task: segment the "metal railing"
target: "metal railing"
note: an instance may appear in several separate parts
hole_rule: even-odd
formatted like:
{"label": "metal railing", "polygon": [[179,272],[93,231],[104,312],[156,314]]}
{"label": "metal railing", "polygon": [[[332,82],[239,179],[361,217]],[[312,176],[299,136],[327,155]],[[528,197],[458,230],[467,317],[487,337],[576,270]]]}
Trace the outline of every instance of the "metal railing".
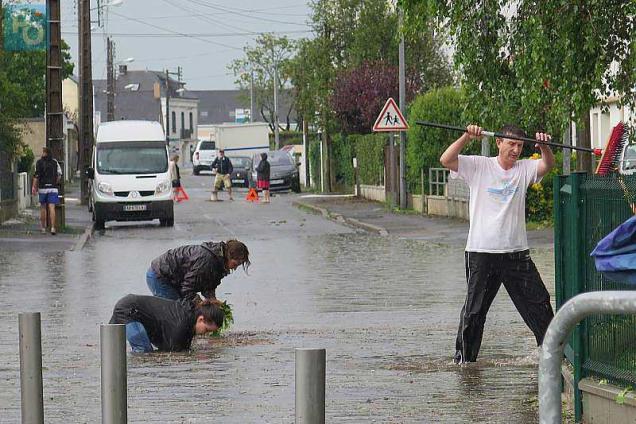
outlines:
{"label": "metal railing", "polygon": [[[555,292],[557,308],[561,307],[572,297],[585,292],[616,290],[633,290],[631,286],[615,282],[597,272],[593,261],[589,254],[600,240],[633,215],[629,200],[636,189],[636,176],[604,177],[573,172],[570,176],[560,176],[554,179]],[[582,400],[578,382],[586,376],[594,376],[618,385],[636,385],[636,316],[613,316],[593,314],[578,324],[568,339],[563,353],[573,366],[575,419],[580,420],[582,413]]]}

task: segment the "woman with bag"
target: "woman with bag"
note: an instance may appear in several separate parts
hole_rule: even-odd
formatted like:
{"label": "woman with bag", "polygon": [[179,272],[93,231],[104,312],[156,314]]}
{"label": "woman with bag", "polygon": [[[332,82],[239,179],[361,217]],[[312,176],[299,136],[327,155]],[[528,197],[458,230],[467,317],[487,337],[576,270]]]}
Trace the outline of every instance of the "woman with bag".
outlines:
{"label": "woman with bag", "polygon": [[180,172],[178,164],[179,158],[180,158],[178,154],[175,154],[172,159],[169,163],[169,170],[171,179],[171,183],[173,190],[173,197],[175,202],[179,202],[183,200],[188,200],[189,197],[183,188],[181,184]]}

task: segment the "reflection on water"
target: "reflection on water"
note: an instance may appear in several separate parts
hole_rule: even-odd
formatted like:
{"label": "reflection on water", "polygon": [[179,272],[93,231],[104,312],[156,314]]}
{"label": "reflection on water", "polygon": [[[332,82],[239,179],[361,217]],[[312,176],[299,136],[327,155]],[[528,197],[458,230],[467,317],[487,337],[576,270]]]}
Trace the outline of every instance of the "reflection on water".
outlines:
{"label": "reflection on water", "polygon": [[[458,317],[465,294],[462,248],[354,233],[304,237],[289,237],[273,240],[246,239],[253,261],[249,276],[239,271],[226,278],[216,294],[234,306],[235,324],[225,339],[197,339],[193,353],[129,355],[129,422],[206,423],[213,419],[225,423],[293,422],[294,347],[327,347],[327,413],[329,422],[386,422],[503,423],[536,421],[536,404],[527,401],[536,395],[536,367],[534,339],[515,310],[505,291],[501,291],[490,310],[479,363],[460,367],[451,363]],[[17,312],[42,311],[45,412],[47,423],[94,423],[100,420],[99,324],[108,321],[115,301],[127,293],[147,293],[144,277],[149,261],[167,248],[192,241],[188,240],[119,239],[103,236],[80,252],[46,253],[0,251],[0,369],[0,423],[18,423],[20,414]],[[532,253],[548,287],[553,287],[551,251],[545,250]]]}

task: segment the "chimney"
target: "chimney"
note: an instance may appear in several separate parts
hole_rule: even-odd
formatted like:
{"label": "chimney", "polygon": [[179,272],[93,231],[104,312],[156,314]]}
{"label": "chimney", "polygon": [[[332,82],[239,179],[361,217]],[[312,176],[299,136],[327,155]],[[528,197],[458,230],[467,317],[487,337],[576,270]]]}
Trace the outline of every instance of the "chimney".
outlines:
{"label": "chimney", "polygon": [[127,71],[127,65],[123,64],[120,64],[119,67],[119,74],[122,75],[126,75]]}

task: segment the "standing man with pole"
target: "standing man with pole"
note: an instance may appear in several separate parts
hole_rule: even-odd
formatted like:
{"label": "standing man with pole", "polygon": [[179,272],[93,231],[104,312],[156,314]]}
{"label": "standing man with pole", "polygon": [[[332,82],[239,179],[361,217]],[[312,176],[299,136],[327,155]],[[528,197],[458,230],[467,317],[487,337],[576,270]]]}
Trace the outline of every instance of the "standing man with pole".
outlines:
{"label": "standing man with pole", "polygon": [[[465,265],[467,285],[467,295],[461,312],[454,361],[459,364],[476,361],[480,348],[487,313],[502,283],[525,322],[535,335],[536,343],[540,346],[553,315],[549,294],[529,254],[525,220],[525,200],[527,188],[532,184],[538,183],[555,165],[555,159],[550,147],[544,144],[536,144],[541,152],[541,160],[519,160],[524,142],[506,138],[496,138],[499,156],[491,157],[459,155],[463,148],[472,140],[482,138],[482,128],[476,125],[469,125],[463,135],[447,148],[440,158],[441,164],[451,171],[451,178],[461,178],[468,184],[470,192],[470,225],[465,255]],[[508,136],[525,137],[525,133],[514,125],[506,125],[500,132]],[[536,133],[536,140],[540,142],[551,140],[548,134]]]}

